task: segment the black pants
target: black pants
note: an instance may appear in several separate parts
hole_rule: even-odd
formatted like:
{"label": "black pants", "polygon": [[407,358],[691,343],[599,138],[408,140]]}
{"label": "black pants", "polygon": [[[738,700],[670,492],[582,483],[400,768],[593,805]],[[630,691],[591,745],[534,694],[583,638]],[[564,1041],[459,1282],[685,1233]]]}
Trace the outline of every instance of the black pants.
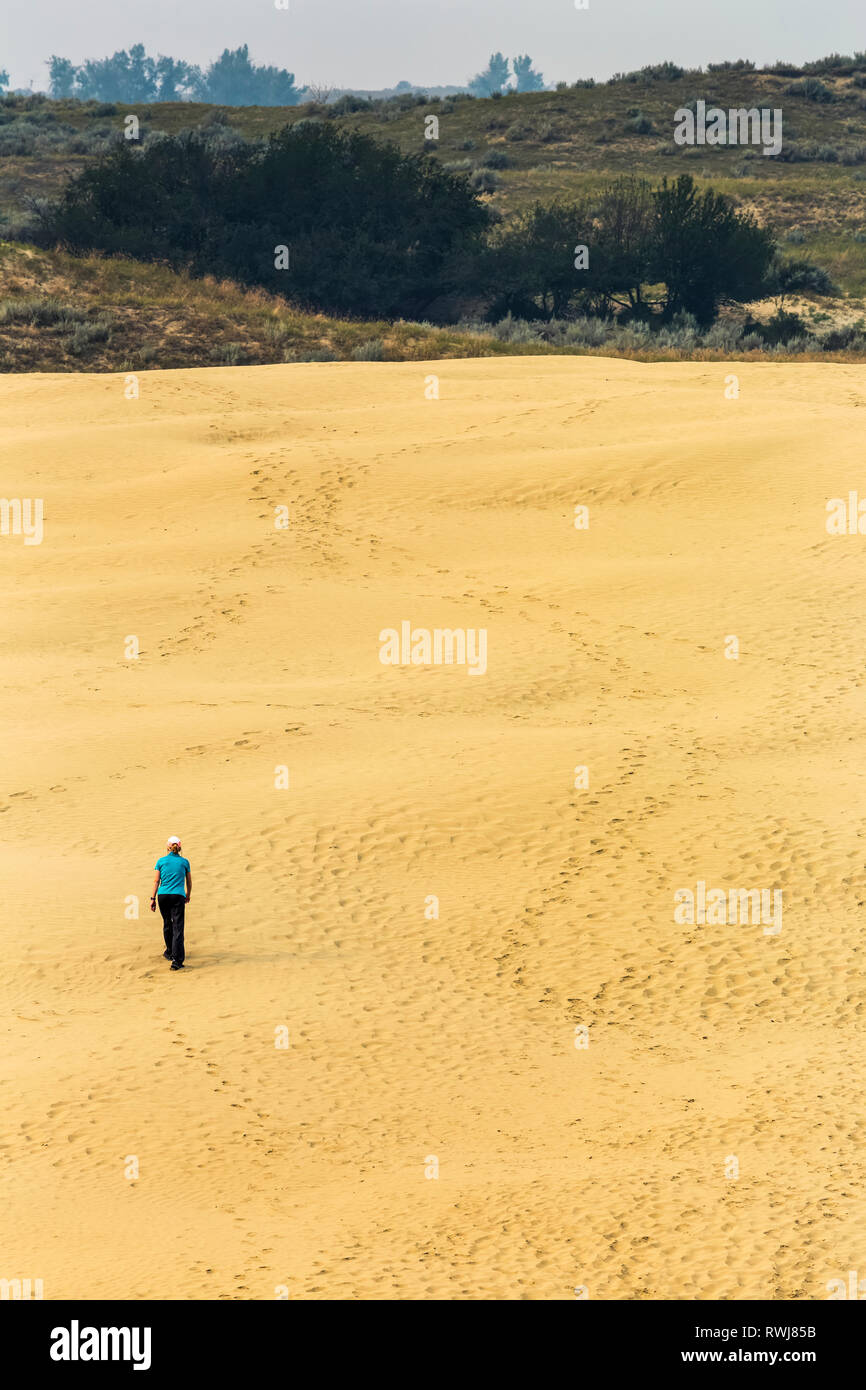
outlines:
{"label": "black pants", "polygon": [[185,957],[184,944],[184,930],[185,896],[180,894],[160,894],[157,899],[164,925],[164,938],[166,951],[170,952],[173,964],[182,965]]}

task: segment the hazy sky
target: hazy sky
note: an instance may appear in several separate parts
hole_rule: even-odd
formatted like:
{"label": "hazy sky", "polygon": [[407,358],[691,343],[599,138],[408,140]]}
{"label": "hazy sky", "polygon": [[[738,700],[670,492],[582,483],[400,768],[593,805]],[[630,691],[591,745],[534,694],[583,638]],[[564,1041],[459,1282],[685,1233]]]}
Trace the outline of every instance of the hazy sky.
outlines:
{"label": "hazy sky", "polygon": [[747,57],[760,64],[782,59],[798,60],[866,48],[866,7],[863,0],[654,0],[589,0],[589,9],[578,11],[573,0],[289,0],[289,11],[277,10],[273,0],[144,0],[127,6],[115,0],[0,0],[0,67],[9,70],[12,86],[47,86],[45,60],[53,53],[79,62],[86,57],[102,57],[141,40],[149,50],[205,64],[226,48],[248,42],[253,59],[294,70],[300,86],[307,82],[371,88],[390,86],[403,79],[420,84],[461,84],[485,64],[489,52],[530,53],[548,81],[607,75],[667,58],[692,66],[726,58]]}

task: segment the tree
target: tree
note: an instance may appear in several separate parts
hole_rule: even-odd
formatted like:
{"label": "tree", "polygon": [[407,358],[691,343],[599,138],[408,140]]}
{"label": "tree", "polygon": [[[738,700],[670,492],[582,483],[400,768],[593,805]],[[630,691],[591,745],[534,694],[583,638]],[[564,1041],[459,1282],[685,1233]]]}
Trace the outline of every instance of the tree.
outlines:
{"label": "tree", "polygon": [[[405,155],[395,146],[321,122],[284,127],[267,141],[220,148],[194,132],[139,147],[122,141],[82,173],[44,215],[43,237],[75,251],[94,250],[169,263],[192,272],[233,278],[331,313],[417,318],[439,298],[463,286],[472,275],[491,216],[465,180],[425,154]],[[278,268],[275,250],[282,245],[290,249],[288,269]]]}
{"label": "tree", "polygon": [[648,318],[652,308],[645,303],[645,284],[654,253],[656,211],[649,182],[632,177],[625,177],[604,188],[593,210],[593,230],[590,238],[592,275],[590,286],[595,292],[596,302],[592,307],[606,315],[618,310],[629,317]]}
{"label": "tree", "polygon": [[730,200],[710,189],[699,193],[687,174],[654,190],[643,179],[623,178],[605,188],[592,203],[539,203],[494,233],[485,262],[484,286],[492,300],[491,317],[510,311],[523,317],[563,317],[577,310],[666,323],[682,310],[691,313],[703,326],[712,322],[722,303],[740,303],[765,296],[774,252],[773,236],[749,215],[736,212]]}
{"label": "tree", "polygon": [[701,326],[712,323],[722,303],[743,303],[761,297],[775,250],[771,232],[759,226],[751,214],[737,214],[730,199],[709,189],[699,193],[690,175],[681,175],[670,185],[666,178],[653,195],[656,207],[655,251],[648,279],[664,283],[667,290],[663,306],[663,317],[668,320],[681,310],[692,313]]}
{"label": "tree", "polygon": [[527,54],[513,58],[512,63],[518,91],[522,92],[543,90],[544,82],[542,74],[534,70],[532,66],[532,60]]}
{"label": "tree", "polygon": [[337,92],[337,88],[324,82],[320,83],[308,83],[303,90],[302,95],[306,101],[318,104],[327,104],[332,96]]}
{"label": "tree", "polygon": [[780,309],[788,295],[809,292],[820,295],[838,295],[840,291],[826,271],[816,264],[804,258],[784,259],[777,253],[768,269],[765,286],[765,293],[772,295],[777,299]]}
{"label": "tree", "polygon": [[48,59],[50,87],[50,95],[57,99],[70,99],[74,94],[74,89],[76,74],[76,69],[70,60],[53,55]]}
{"label": "tree", "polygon": [[157,59],[147,55],[142,44],[136,44],[129,51],[119,50],[111,58],[87,60],[77,68],[67,59],[54,56],[49,60],[52,95],[130,104],[196,99],[222,105],[295,105],[301,97],[291,72],[271,66],[256,66],[250,60],[247,45],[233,51],[226,49],[204,74],[194,65],[161,54]]}
{"label": "tree", "polygon": [[160,55],[155,66],[156,90],[155,100],[162,102],[174,102],[190,98],[200,77],[198,68],[183,61]]}
{"label": "tree", "polygon": [[469,85],[470,92],[479,97],[489,97],[495,92],[502,92],[507,85],[509,78],[509,66],[508,61],[500,51],[491,55],[487,68],[470,80]]}
{"label": "tree", "polygon": [[9,77],[8,73],[4,70],[0,69],[0,90],[7,86],[9,82]]}
{"label": "tree", "polygon": [[248,44],[233,50],[225,49],[218,59],[210,65],[204,74],[199,76],[196,86],[196,94],[199,100],[221,105],[241,105],[286,106],[298,104],[301,94],[295,83],[295,74],[275,67],[256,66],[250,61]]}
{"label": "tree", "polygon": [[576,247],[591,242],[591,211],[588,205],[575,202],[555,201],[546,205],[538,202],[520,214],[494,237],[486,262],[487,286],[497,296],[490,316],[497,318],[508,312],[526,318],[565,316],[575,298],[584,294],[590,287],[586,272],[575,269]]}
{"label": "tree", "polygon": [[156,61],[147,56],[143,44],[135,44],[129,51],[123,50],[117,51],[111,58],[87,60],[75,70],[75,95],[83,99],[94,99],[106,102],[145,103],[153,100],[156,92]]}

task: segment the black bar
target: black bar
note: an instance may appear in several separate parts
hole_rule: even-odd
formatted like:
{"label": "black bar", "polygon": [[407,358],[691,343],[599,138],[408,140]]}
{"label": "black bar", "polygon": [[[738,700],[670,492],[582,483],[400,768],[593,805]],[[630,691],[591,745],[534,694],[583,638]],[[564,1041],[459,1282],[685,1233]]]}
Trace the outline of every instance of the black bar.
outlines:
{"label": "black bar", "polygon": [[[826,1378],[859,1363],[864,1318],[832,1301],[774,1302],[597,1302],[575,1299],[566,1306],[522,1311],[496,1304],[482,1311],[440,1301],[432,1311],[421,1302],[368,1304],[360,1317],[357,1303],[323,1301],[221,1302],[13,1302],[0,1303],[4,1358],[19,1361],[23,1371],[49,1372],[54,1377],[137,1374],[156,1375],[211,1372],[225,1382],[236,1373],[247,1381],[267,1374],[311,1372],[310,1357],[323,1370],[342,1350],[356,1374],[390,1364],[410,1383],[418,1374],[426,1385],[439,1357],[449,1379],[458,1367],[486,1362],[486,1378],[501,1359],[511,1379],[525,1357],[535,1380],[551,1378],[553,1357],[565,1357],[571,1379],[592,1364],[613,1376],[632,1372],[663,1377],[675,1369],[699,1376],[706,1368],[771,1372],[803,1367]],[[400,1334],[420,1337],[409,1359],[395,1356]],[[472,1338],[456,1364],[449,1332],[463,1344],[467,1334]],[[79,1359],[53,1359],[52,1347],[57,1354],[78,1352]],[[83,1359],[94,1348],[107,1359]],[[118,1329],[118,1338],[108,1332],[103,1340],[101,1329]],[[111,1359],[115,1350],[127,1360]]]}

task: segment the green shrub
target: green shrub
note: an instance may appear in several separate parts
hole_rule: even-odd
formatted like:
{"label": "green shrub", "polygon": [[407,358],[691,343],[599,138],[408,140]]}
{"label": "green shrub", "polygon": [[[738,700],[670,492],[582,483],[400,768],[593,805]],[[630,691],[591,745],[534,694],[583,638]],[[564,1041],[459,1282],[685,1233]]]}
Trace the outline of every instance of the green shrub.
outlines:
{"label": "green shrub", "polygon": [[513,166],[513,160],[503,151],[494,149],[486,153],[481,162],[482,167],[494,170],[502,170]]}
{"label": "green shrub", "polygon": [[[608,86],[620,83],[633,83],[668,82],[678,80],[686,75],[686,71],[673,62],[667,61],[657,64],[647,65],[639,70],[616,73],[608,80]],[[702,71],[698,68],[697,73]]]}
{"label": "green shrub", "polygon": [[492,193],[500,186],[502,181],[499,175],[491,169],[484,168],[476,170],[472,175],[470,181],[472,188],[480,193]]}
{"label": "green shrub", "polygon": [[337,354],[329,349],[321,349],[304,352],[290,349],[284,355],[284,363],[316,363],[335,362],[340,360]]}
{"label": "green shrub", "polygon": [[757,335],[763,344],[774,345],[784,345],[794,338],[808,334],[808,327],[798,314],[779,309],[766,323],[757,323],[749,319],[744,326],[744,335],[749,336]]}
{"label": "green shrub", "polygon": [[841,292],[823,268],[804,258],[793,258],[786,261],[777,255],[768,270],[764,293],[784,296],[789,293],[808,292],[824,295],[835,295]]}
{"label": "green shrub", "polygon": [[70,350],[75,355],[79,355],[91,344],[97,342],[107,342],[110,338],[113,325],[110,318],[104,316],[95,320],[82,320],[69,325],[72,329],[70,343]]}
{"label": "green shrub", "polygon": [[821,348],[825,351],[856,351],[861,352],[866,350],[866,335],[862,322],[831,331],[821,339]]}
{"label": "green shrub", "polygon": [[518,142],[532,138],[535,134],[535,130],[533,126],[525,122],[514,122],[505,129],[505,139],[512,142]]}
{"label": "green shrub", "polygon": [[[654,190],[644,180],[620,179],[591,202],[538,204],[520,213],[495,233],[485,270],[493,298],[490,312],[496,318],[508,312],[525,319],[539,314],[555,318],[600,307],[610,314],[626,301],[669,323],[674,316],[686,311],[704,326],[712,322],[722,302],[748,302],[761,296],[774,249],[773,237],[749,214],[736,211],[731,200],[708,189],[700,190],[687,174]],[[589,247],[588,264],[576,265],[576,247]]]}
{"label": "green shrub", "polygon": [[384,341],[380,338],[368,340],[357,347],[352,352],[352,359],[356,361],[382,361],[384,356]]}
{"label": "green shrub", "polygon": [[223,365],[237,365],[242,361],[243,351],[242,344],[234,342],[215,345],[211,350],[210,355],[211,360]]}
{"label": "green shrub", "polygon": [[538,341],[537,332],[530,323],[525,320],[513,317],[510,311],[505,317],[493,326],[493,334],[502,341],[513,343],[525,343]]}
{"label": "green shrub", "polygon": [[801,144],[791,141],[783,144],[781,151],[776,157],[779,161],[792,163],[811,162],[838,163],[840,158],[839,150],[832,146],[821,145],[813,141]]}
{"label": "green shrub", "polygon": [[74,318],[74,311],[57,299],[45,297],[10,299],[0,302],[0,323],[26,323],[43,326],[69,322]]}
{"label": "green shrub", "polygon": [[742,334],[742,326],[730,320],[719,320],[706,331],[702,340],[703,346],[710,348],[717,348],[729,352],[733,351],[737,346]]}
{"label": "green shrub", "polygon": [[755,63],[751,60],[740,59],[732,61],[724,61],[707,64],[707,71],[711,73],[722,72],[753,72],[755,69]]}
{"label": "green shrub", "polygon": [[264,330],[265,337],[270,343],[279,344],[291,333],[290,327],[284,320],[274,319],[266,323]]}
{"label": "green shrub", "polygon": [[[287,125],[263,144],[238,143],[216,149],[201,133],[186,133],[137,149],[122,140],[75,179],[42,219],[41,241],[76,251],[91,250],[169,264],[197,275],[208,274],[259,286],[313,308],[341,315],[414,318],[464,280],[473,256],[479,252],[491,215],[467,182],[424,154],[403,155],[396,146],[324,123],[300,129]],[[290,270],[279,269],[275,248],[291,244]]]}
{"label": "green shrub", "polygon": [[834,103],[837,99],[836,94],[816,77],[807,77],[800,82],[790,84],[785,90],[787,94],[799,96],[808,101],[823,104]]}
{"label": "green shrub", "polygon": [[655,128],[650,117],[641,111],[636,111],[633,116],[626,124],[627,128],[633,132],[641,135],[654,133]]}
{"label": "green shrub", "polygon": [[568,133],[560,123],[548,121],[540,121],[536,127],[535,132],[537,139],[544,143],[553,143],[560,142],[567,138]]}

